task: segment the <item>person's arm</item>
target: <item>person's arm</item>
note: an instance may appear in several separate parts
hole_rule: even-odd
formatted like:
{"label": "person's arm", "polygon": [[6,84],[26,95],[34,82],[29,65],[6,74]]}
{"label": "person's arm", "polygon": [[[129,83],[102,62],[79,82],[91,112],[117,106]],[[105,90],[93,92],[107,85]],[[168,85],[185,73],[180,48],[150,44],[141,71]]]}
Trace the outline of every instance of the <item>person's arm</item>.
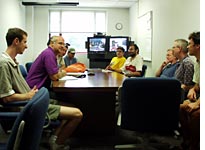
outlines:
{"label": "person's arm", "polygon": [[107,70],[115,71],[111,66],[113,65],[116,57],[113,57],[111,61],[110,60],[110,64],[104,69]]}
{"label": "person's arm", "polygon": [[141,71],[137,71],[133,72],[130,72],[125,74],[125,76],[132,77],[137,77],[141,76]]}
{"label": "person's arm", "polygon": [[200,89],[199,84],[195,84],[193,88],[190,89],[187,96],[191,101],[195,101],[197,98],[197,93]]}
{"label": "person's arm", "polygon": [[160,77],[161,74],[163,69],[168,63],[167,61],[164,61],[161,65],[159,69],[157,71],[155,75],[156,77]]}
{"label": "person's arm", "polygon": [[36,87],[36,86],[27,93],[22,94],[18,93],[15,93],[9,96],[5,97],[2,98],[3,102],[6,103],[16,101],[23,101],[32,99],[32,98],[38,90]]}
{"label": "person's arm", "polygon": [[192,103],[189,103],[186,108],[187,111],[190,112],[191,112],[200,108],[200,97],[199,99]]}
{"label": "person's arm", "polygon": [[111,69],[111,70],[119,73],[123,73],[121,69]]}
{"label": "person's arm", "polygon": [[56,81],[65,76],[66,76],[66,71],[65,70],[61,70],[61,72],[59,69],[59,72],[55,74],[51,75],[49,75],[49,76],[52,81]]}
{"label": "person's arm", "polygon": [[112,62],[112,60],[109,65],[104,69],[107,70],[113,70],[113,71],[115,70],[111,68]]}
{"label": "person's arm", "polygon": [[187,91],[194,86],[193,83],[192,79],[193,81],[194,69],[194,65],[191,63],[193,62],[187,61],[183,63],[184,71],[184,84],[181,85],[181,89],[182,88],[186,91]]}

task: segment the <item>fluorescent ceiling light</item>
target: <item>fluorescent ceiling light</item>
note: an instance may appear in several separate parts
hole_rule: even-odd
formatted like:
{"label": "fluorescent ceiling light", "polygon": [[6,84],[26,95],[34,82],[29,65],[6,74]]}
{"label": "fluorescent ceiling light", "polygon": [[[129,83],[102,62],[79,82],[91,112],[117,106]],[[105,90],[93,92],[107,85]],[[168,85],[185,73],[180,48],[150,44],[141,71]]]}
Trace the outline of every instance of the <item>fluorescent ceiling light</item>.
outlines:
{"label": "fluorescent ceiling light", "polygon": [[23,5],[28,6],[40,5],[49,6],[75,6],[79,5],[79,2],[49,2],[45,3],[41,2],[22,2]]}

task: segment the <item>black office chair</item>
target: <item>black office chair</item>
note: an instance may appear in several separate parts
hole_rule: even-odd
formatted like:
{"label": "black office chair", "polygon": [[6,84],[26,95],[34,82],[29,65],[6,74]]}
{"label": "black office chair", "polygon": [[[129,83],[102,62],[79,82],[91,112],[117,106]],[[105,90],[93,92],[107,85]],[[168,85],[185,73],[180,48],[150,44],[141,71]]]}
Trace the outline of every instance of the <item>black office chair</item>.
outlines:
{"label": "black office chair", "polygon": [[27,72],[29,72],[30,69],[32,64],[34,63],[32,62],[28,62],[25,64]]}
{"label": "black office chair", "polygon": [[26,80],[27,74],[27,73],[26,69],[23,65],[19,65],[19,66],[21,73]]}
{"label": "black office chair", "polygon": [[134,131],[141,133],[143,133],[139,135],[145,135],[151,133],[151,135],[156,133],[162,135],[173,134],[174,136],[174,131],[178,129],[179,119],[179,108],[181,96],[181,88],[179,80],[174,79],[156,78],[148,77],[146,78],[129,78],[125,79],[122,86],[121,103],[121,128],[124,129]]}
{"label": "black office chair", "polygon": [[[16,119],[9,137],[7,144],[3,146],[2,143],[0,149],[13,150],[19,150],[23,149],[30,150],[38,150],[45,121],[45,118],[49,103],[49,94],[47,89],[45,88],[41,88],[29,102],[25,105],[23,109],[18,115],[17,119]],[[0,119],[8,119],[15,116],[17,112],[0,112]]]}
{"label": "black office chair", "polygon": [[143,64],[142,68],[141,77],[145,77],[147,69],[147,65]]}

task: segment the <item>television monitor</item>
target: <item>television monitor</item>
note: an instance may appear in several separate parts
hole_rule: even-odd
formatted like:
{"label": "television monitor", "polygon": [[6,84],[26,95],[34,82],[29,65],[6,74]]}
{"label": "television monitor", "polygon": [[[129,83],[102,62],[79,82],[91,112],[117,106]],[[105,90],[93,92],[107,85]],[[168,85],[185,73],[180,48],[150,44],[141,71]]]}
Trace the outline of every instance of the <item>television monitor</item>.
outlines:
{"label": "television monitor", "polygon": [[125,52],[129,50],[128,49],[130,38],[126,36],[116,36],[114,37],[110,37],[109,40],[109,52],[114,52],[118,49],[116,48],[120,46],[123,47],[125,50]]}
{"label": "television monitor", "polygon": [[106,49],[107,46],[105,45],[107,44],[106,37],[88,37],[88,52],[91,53],[100,53],[98,54],[103,53],[105,53]]}

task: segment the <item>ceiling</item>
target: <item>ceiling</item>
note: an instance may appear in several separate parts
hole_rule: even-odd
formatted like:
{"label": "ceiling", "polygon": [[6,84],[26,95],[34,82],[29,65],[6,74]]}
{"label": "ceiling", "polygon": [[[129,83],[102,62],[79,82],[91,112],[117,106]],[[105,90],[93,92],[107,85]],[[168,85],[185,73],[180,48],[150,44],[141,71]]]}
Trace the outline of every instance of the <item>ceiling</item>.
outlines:
{"label": "ceiling", "polygon": [[40,2],[44,3],[55,2],[79,2],[79,5],[76,7],[100,7],[117,8],[128,8],[130,7],[137,2],[139,1],[137,0],[21,0],[24,2]]}

